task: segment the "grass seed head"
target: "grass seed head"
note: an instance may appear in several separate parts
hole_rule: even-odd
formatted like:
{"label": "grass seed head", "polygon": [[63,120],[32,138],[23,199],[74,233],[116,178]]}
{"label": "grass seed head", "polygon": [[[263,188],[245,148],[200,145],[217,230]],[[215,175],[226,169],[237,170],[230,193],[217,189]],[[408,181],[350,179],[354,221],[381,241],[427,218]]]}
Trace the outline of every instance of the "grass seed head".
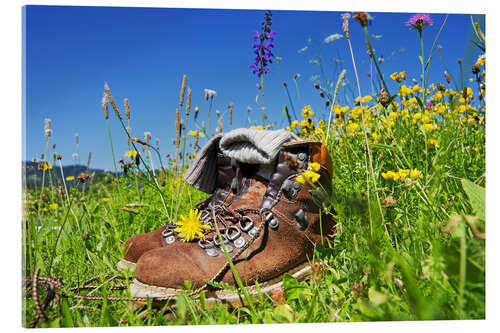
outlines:
{"label": "grass seed head", "polygon": [[349,13],[345,13],[341,15],[341,17],[343,20],[342,28],[345,36],[348,40],[350,39],[349,28],[349,20],[351,16]]}
{"label": "grass seed head", "polygon": [[104,116],[106,120],[109,118],[108,107],[108,98],[106,94],[103,94],[102,101],[102,105],[104,113]]}
{"label": "grass seed head", "polygon": [[117,117],[121,120],[122,120],[122,118],[118,108],[115,102],[108,85],[109,84],[105,83],[104,87],[107,97],[113,108]]}
{"label": "grass seed head", "polygon": [[130,120],[130,109],[129,105],[128,98],[124,98],[125,113],[127,120]]}
{"label": "grass seed head", "polygon": [[184,73],[181,86],[180,97],[179,103],[180,107],[181,110],[183,105],[184,99],[184,97],[186,85],[186,78],[187,78],[185,74]]}
{"label": "grass seed head", "polygon": [[190,112],[191,104],[191,90],[192,89],[188,88],[187,95],[186,112],[186,116],[188,117]]}

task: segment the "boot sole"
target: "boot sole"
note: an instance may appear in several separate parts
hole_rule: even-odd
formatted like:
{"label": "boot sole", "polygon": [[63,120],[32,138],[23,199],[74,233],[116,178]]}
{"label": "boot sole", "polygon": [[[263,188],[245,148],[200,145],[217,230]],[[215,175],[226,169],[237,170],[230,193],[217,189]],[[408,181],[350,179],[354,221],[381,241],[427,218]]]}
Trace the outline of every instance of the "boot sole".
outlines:
{"label": "boot sole", "polygon": [[117,263],[116,267],[118,271],[122,272],[127,270],[131,272],[134,272],[136,267],[136,263],[123,259],[122,259]]}
{"label": "boot sole", "polygon": [[[146,284],[134,279],[130,287],[130,296],[150,298],[152,306],[162,306],[169,302],[171,304],[175,303],[175,297],[181,293],[184,289],[178,289],[155,286]],[[283,283],[282,278],[287,273],[299,281],[303,280],[310,274],[311,268],[311,264],[307,262],[292,269],[273,279],[258,284],[262,295],[268,294],[281,287]],[[205,296],[205,305],[209,307],[219,303],[228,304],[233,307],[238,307],[248,305],[242,294],[228,290],[208,291]],[[245,288],[252,298],[259,295],[258,288],[254,285],[250,285]],[[159,297],[174,297],[174,299],[167,301],[154,301]],[[137,306],[147,304],[147,301],[136,301]]]}

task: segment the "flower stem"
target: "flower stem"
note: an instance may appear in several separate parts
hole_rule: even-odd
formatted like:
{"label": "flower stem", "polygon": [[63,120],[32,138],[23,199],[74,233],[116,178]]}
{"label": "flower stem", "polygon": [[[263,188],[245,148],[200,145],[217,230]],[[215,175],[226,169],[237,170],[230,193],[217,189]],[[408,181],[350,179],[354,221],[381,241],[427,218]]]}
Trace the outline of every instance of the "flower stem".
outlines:
{"label": "flower stem", "polygon": [[373,63],[374,63],[378,74],[381,80],[385,90],[389,93],[389,90],[384,79],[380,69],[378,65],[377,61],[374,56],[373,48],[372,48],[368,30],[366,25],[365,27],[364,25],[364,30],[366,39],[370,54],[371,59],[372,57]]}
{"label": "flower stem", "polygon": [[422,102],[424,109],[426,104],[425,97],[426,88],[425,85],[425,74],[424,55],[424,50],[423,37],[422,30],[419,30],[419,36],[421,44],[421,57],[420,62],[421,60],[422,74]]}
{"label": "flower stem", "polygon": [[265,129],[265,114],[264,97],[264,88],[263,90],[264,82],[264,76],[262,73],[261,78],[261,82],[260,87],[262,95],[262,108],[261,106],[262,112],[262,118],[263,126]]}

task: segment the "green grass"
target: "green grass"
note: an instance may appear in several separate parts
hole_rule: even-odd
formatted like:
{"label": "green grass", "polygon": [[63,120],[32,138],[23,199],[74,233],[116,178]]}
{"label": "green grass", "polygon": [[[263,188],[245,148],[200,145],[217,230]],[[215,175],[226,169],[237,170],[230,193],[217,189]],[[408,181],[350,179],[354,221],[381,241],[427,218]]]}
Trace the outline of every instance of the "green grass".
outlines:
{"label": "green grass", "polygon": [[[324,141],[333,159],[332,198],[323,209],[335,217],[336,228],[324,232],[337,234],[332,245],[316,247],[314,257],[322,266],[312,277],[300,282],[289,275],[283,277],[284,300],[276,301],[266,294],[255,297],[253,307],[230,308],[221,304],[207,309],[203,294],[198,301],[189,296],[189,283],[186,283],[186,293],[179,296],[174,307],[157,310],[149,306],[136,310],[126,302],[84,301],[68,297],[59,307],[53,306],[47,311],[50,321],[39,321],[38,327],[81,326],[156,325],[263,323],[294,323],[348,321],[470,319],[485,319],[485,242],[484,238],[485,134],[485,115],[484,96],[466,96],[468,91],[453,91],[450,86],[413,87],[406,75],[400,81],[400,92],[388,97],[388,102],[379,101],[379,94],[361,100],[364,105],[345,109],[333,106],[332,128],[327,129],[327,119],[315,118],[307,107],[302,110],[303,119],[290,119],[290,129],[304,138]],[[170,159],[166,171],[156,172],[156,181],[146,172],[149,164],[145,153],[138,167],[130,163],[128,173],[115,182],[112,175],[70,188],[68,197],[55,186],[36,187],[25,190],[23,265],[26,278],[38,267],[42,276],[61,277],[65,288],[76,286],[93,276],[101,276],[100,287],[94,294],[128,296],[126,292],[111,291],[112,283],[103,278],[109,274],[118,274],[115,263],[123,257],[123,244],[131,235],[150,231],[169,221],[175,221],[206,195],[184,184],[181,175],[174,175],[174,162]],[[24,303],[25,325],[29,324],[35,313],[33,300],[27,297]],[[428,88],[425,100],[434,100],[431,109],[424,106],[420,97],[426,91],[421,88]],[[48,169],[50,181],[55,184],[59,168]],[[484,63],[476,78],[478,85],[484,82]],[[184,139],[182,150],[184,156],[193,154]],[[178,165],[187,165],[189,161],[183,159]],[[222,288],[235,288],[222,284],[215,284]],[[329,129],[329,141],[324,140]],[[189,129],[182,132],[185,139]]]}

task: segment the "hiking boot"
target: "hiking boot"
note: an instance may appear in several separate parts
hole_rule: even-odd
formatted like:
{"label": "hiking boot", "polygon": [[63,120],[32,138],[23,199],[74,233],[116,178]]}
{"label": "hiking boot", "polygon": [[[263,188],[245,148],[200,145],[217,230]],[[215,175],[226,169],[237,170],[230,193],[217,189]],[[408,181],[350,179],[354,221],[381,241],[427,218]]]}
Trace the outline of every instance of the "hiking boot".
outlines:
{"label": "hiking boot", "polygon": [[[209,141],[200,152],[192,167],[186,173],[185,178],[186,182],[199,190],[213,195],[208,198],[196,204],[193,208],[202,212],[202,217],[207,216],[208,212],[205,210],[211,205],[226,205],[231,197],[230,185],[234,175],[233,167],[231,164],[231,159],[223,154],[219,147],[219,142],[222,136],[218,135]],[[124,245],[124,258],[117,263],[117,269],[121,271],[127,269],[133,271],[138,260],[142,254],[150,250],[158,248],[182,246],[182,239],[174,229],[178,227],[175,223],[168,223],[151,232],[134,235],[127,240]],[[196,170],[197,161],[207,157],[208,155],[212,160],[212,170],[203,170],[212,176],[210,177],[205,176]]]}
{"label": "hiking boot", "polygon": [[[229,255],[239,277],[250,293],[258,293],[254,283],[258,281],[261,293],[267,293],[281,286],[283,274],[288,273],[298,279],[305,277],[311,268],[308,260],[312,260],[315,244],[332,241],[330,234],[334,229],[334,222],[331,215],[321,211],[322,203],[327,202],[331,194],[332,161],[326,147],[319,141],[291,141],[280,145],[274,162],[270,164],[237,163],[231,189],[233,193],[230,202],[225,206],[210,204],[208,209],[211,213],[209,219],[198,223],[208,223],[212,228],[203,235],[181,247],[164,247],[151,250],[143,254],[137,262],[134,283],[130,286],[131,295],[156,299],[175,298],[188,280],[195,289],[208,291],[205,303],[224,302],[235,304],[240,302],[239,293],[226,290],[214,290],[204,281],[222,282],[234,285],[235,281],[225,254]],[[218,238],[217,227],[222,238]],[[223,252],[222,242],[227,252]]]}

